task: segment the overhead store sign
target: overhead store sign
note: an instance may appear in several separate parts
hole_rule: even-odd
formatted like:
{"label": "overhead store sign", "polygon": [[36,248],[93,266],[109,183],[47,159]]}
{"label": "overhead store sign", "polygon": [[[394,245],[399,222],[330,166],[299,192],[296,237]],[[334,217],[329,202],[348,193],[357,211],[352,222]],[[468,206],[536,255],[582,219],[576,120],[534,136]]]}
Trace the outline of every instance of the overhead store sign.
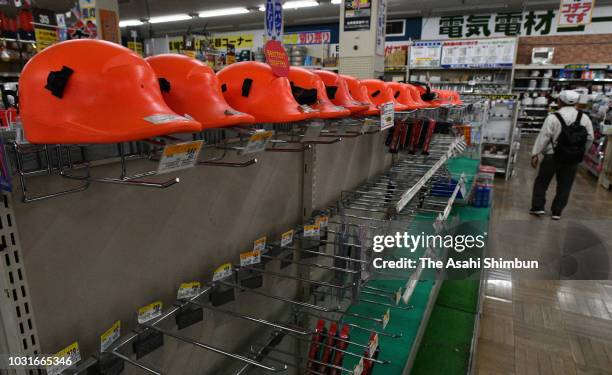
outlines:
{"label": "overhead store sign", "polygon": [[590,24],[594,8],[595,7],[594,0],[561,0],[560,5],[559,27],[572,27]]}
{"label": "overhead store sign", "polygon": [[371,0],[344,0],[344,31],[369,30],[371,26]]}
{"label": "overhead store sign", "polygon": [[[228,44],[234,46],[236,50],[254,48],[255,35],[251,33],[247,33],[243,34],[221,35],[213,36],[212,39],[214,49],[226,51]],[[169,46],[169,51],[173,53],[177,53],[180,51],[184,50],[184,42],[182,37],[171,38],[168,42]],[[195,50],[200,50],[203,37],[199,36],[195,36]]]}
{"label": "overhead store sign", "polygon": [[327,44],[331,43],[331,30],[326,30],[324,31],[312,31],[304,32],[288,33],[283,35],[282,39],[284,45],[308,45],[323,44]]}
{"label": "overhead store sign", "polygon": [[514,38],[503,38],[499,39],[470,40],[456,41],[444,41],[442,45],[441,58],[441,66],[444,68],[485,68],[510,67],[513,65],[515,57],[517,40]]}
{"label": "overhead store sign", "polygon": [[433,67],[439,67],[441,58],[442,45],[442,41],[418,41],[413,43],[409,51],[409,61],[410,67],[422,67],[426,68]]}
{"label": "overhead store sign", "polygon": [[570,26],[561,22],[561,12],[557,10],[548,10],[471,15],[448,16],[424,18],[421,37],[424,40],[459,38],[510,37],[519,36],[544,36],[549,35],[588,34],[609,33],[612,26],[612,6],[605,6],[592,9],[591,23],[585,24],[574,24]]}
{"label": "overhead store sign", "polygon": [[266,0],[265,23],[265,27],[266,35],[271,39],[279,39],[283,32],[283,15],[282,0]]}

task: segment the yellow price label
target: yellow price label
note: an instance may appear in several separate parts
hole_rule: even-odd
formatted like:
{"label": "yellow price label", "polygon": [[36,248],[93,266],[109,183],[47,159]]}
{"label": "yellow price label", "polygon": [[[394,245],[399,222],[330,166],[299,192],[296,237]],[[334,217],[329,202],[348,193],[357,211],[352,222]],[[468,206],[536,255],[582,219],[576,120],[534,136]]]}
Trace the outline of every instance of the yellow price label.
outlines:
{"label": "yellow price label", "polygon": [[283,233],[281,237],[281,247],[285,247],[292,243],[293,242],[294,230],[292,229]]}
{"label": "yellow price label", "polygon": [[251,136],[249,140],[252,142],[254,142],[266,140],[272,137],[274,133],[273,131],[264,131],[260,132],[257,132]]}
{"label": "yellow price label", "polygon": [[304,228],[304,237],[311,237],[318,236],[320,233],[320,228],[319,224],[314,224],[312,225],[305,225]]}
{"label": "yellow price label", "polygon": [[329,217],[327,216],[320,216],[315,219],[315,223],[321,228],[327,227],[329,221]]}
{"label": "yellow price label", "polygon": [[232,273],[232,266],[230,262],[223,264],[216,269],[213,274],[213,281],[217,281],[227,277],[231,275]]}
{"label": "yellow price label", "polygon": [[242,266],[246,266],[259,263],[261,262],[261,251],[257,250],[255,250],[246,252],[240,254],[240,265]]}
{"label": "yellow price label", "polygon": [[192,297],[193,297],[199,293],[201,285],[201,283],[197,281],[192,281],[194,282],[189,282],[181,283],[178,290],[177,295],[177,299],[181,300],[182,299],[186,299]]}
{"label": "yellow price label", "polygon": [[253,250],[256,251],[263,252],[265,249],[267,241],[267,236],[264,236],[254,241],[254,243]]}
{"label": "yellow price label", "polygon": [[138,324],[142,324],[157,317],[161,315],[163,307],[163,303],[161,301],[157,301],[142,307],[137,310]]}
{"label": "yellow price label", "polygon": [[80,358],[80,352],[78,342],[74,342],[65,348],[61,350],[54,355],[54,357],[60,358],[67,357],[71,357],[77,354],[78,354]]}
{"label": "yellow price label", "polygon": [[120,336],[121,325],[121,321],[117,320],[111,327],[100,336],[101,346],[101,351],[107,350]]}
{"label": "yellow price label", "polygon": [[176,154],[180,154],[193,152],[197,152],[201,147],[204,141],[196,141],[166,146],[164,150],[164,155],[168,157],[173,156]]}

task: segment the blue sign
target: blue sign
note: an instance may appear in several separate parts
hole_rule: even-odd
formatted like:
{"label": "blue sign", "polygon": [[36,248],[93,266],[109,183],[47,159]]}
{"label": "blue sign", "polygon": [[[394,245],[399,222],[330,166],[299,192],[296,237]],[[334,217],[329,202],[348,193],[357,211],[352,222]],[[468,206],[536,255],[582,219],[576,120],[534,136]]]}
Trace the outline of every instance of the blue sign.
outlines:
{"label": "blue sign", "polygon": [[282,35],[283,25],[283,13],[282,4],[281,0],[266,0],[266,10],[265,14],[266,20],[265,24],[266,28],[266,35],[270,38],[278,39]]}

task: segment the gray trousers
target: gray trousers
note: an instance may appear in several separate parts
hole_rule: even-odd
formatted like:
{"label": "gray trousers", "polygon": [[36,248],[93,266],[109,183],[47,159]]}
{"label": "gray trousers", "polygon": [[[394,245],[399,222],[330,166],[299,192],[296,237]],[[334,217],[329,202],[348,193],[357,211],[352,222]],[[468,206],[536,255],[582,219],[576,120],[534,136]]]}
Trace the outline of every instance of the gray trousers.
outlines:
{"label": "gray trousers", "polygon": [[571,190],[577,171],[578,163],[572,163],[568,164],[555,162],[553,155],[545,155],[540,165],[538,173],[534,183],[532,199],[532,210],[544,210],[546,201],[546,193],[553,177],[556,176],[557,185],[556,194],[551,206],[552,215],[560,215],[568,202]]}

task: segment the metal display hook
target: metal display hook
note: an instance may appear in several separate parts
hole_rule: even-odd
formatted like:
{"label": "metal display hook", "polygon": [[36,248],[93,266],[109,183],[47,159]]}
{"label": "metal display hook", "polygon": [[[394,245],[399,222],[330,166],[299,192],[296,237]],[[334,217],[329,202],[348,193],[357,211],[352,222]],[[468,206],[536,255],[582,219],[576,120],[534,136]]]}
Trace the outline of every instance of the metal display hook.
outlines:
{"label": "metal display hook", "polygon": [[395,339],[403,337],[403,333],[391,333],[380,331],[365,327],[352,323],[348,323],[326,317],[302,310],[296,310],[296,315],[298,316],[301,314],[307,315],[314,318],[321,319],[326,320],[324,321],[334,322],[338,324],[345,324],[350,327],[371,333],[375,333],[381,336],[389,337]]}
{"label": "metal display hook", "polygon": [[[246,138],[249,138],[256,133],[256,129],[252,127],[236,126],[232,127],[217,129],[208,129],[200,133],[200,139],[207,141],[208,144],[213,144],[216,149],[220,149],[223,151],[221,155],[207,159],[202,160],[198,160],[197,164],[205,166],[214,166],[240,168],[244,168],[255,164],[259,161],[255,158],[251,158],[245,161],[240,162],[234,161],[226,161],[228,151],[235,151],[240,152],[244,150],[244,147],[238,146],[232,146],[231,144],[236,143],[243,144]],[[237,135],[237,139],[228,136],[227,132],[232,132]]]}

